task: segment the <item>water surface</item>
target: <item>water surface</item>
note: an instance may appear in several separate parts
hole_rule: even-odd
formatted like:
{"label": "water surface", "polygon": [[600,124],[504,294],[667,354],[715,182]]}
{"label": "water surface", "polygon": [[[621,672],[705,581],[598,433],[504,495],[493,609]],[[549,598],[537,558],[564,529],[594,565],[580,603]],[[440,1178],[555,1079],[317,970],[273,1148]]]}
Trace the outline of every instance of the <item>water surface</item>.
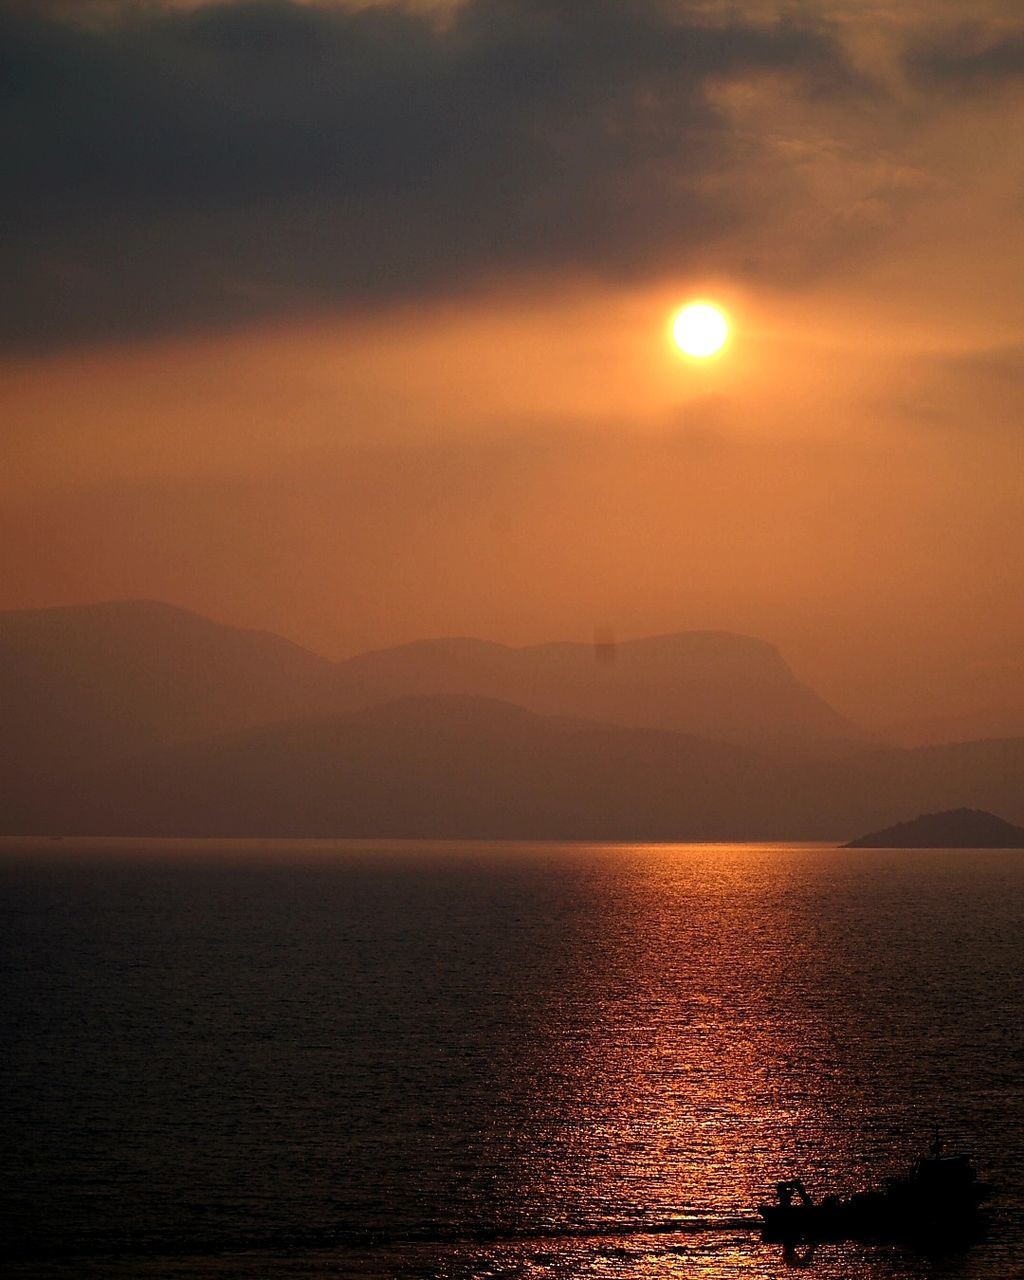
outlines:
{"label": "water surface", "polygon": [[[821,1278],[1008,1277],[1024,1273],[1024,968],[1024,856],[1014,851],[845,851],[813,846],[647,846],[7,841],[0,845],[0,961],[3,971],[4,1220],[14,1276],[774,1277],[791,1274],[801,1260]],[[967,1252],[936,1258],[897,1248],[825,1245],[810,1259],[786,1258],[748,1225],[777,1178],[801,1174],[813,1191],[848,1192],[902,1170],[939,1122],[1003,1188],[988,1237]]]}

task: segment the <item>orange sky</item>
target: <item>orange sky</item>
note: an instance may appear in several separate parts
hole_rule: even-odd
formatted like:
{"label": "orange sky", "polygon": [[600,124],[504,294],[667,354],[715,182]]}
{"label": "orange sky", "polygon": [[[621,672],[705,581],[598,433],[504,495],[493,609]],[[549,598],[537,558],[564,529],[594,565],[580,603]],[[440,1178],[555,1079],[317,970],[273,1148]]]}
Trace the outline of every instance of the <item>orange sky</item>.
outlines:
{"label": "orange sky", "polygon": [[[700,99],[736,147],[724,168],[705,158],[698,185],[723,191],[744,216],[683,229],[678,263],[658,249],[657,202],[635,218],[637,244],[609,243],[602,224],[587,259],[576,260],[571,237],[464,266],[455,240],[450,281],[424,277],[379,296],[296,292],[228,315],[176,313],[142,336],[82,324],[26,349],[12,340],[0,361],[0,519],[5,549],[0,604],[9,608],[142,595],[188,606],[226,622],[273,629],[332,656],[428,635],[469,634],[510,642],[589,637],[600,627],[628,636],[688,628],[725,628],[777,641],[796,669],[842,710],[878,730],[1013,703],[1024,710],[1023,414],[1024,404],[1024,52],[1024,17],[1011,5],[978,6],[972,32],[947,42],[959,6],[822,2],[811,7],[862,82],[837,97],[758,67],[707,75]],[[704,366],[681,360],[666,339],[671,309],[695,294],[720,300],[735,325],[727,352]],[[763,24],[773,5],[738,5]],[[975,61],[950,67],[951,51],[966,50]],[[160,314],[159,276],[152,276],[152,312]]]}

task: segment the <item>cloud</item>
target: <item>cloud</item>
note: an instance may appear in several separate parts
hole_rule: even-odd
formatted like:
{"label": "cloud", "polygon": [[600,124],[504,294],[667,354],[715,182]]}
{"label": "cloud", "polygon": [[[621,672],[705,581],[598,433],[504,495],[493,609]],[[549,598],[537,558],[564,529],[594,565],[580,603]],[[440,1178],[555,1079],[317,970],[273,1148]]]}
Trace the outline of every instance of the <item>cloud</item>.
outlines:
{"label": "cloud", "polygon": [[0,5],[0,127],[7,191],[0,220],[5,287],[0,304],[0,343],[43,345],[215,325],[285,312],[423,296],[511,276],[575,272],[617,279],[692,268],[703,250],[760,215],[733,179],[761,158],[758,140],[736,130],[712,90],[732,80],[770,75],[820,102],[860,89],[835,40],[813,21],[720,18],[654,0],[469,0],[446,20],[393,5],[358,9],[285,0],[239,0],[194,8],[165,5],[89,6],[90,22],[72,22],[61,8]]}
{"label": "cloud", "polygon": [[912,43],[906,53],[906,64],[911,77],[920,87],[945,89],[954,92],[987,92],[1024,78],[1024,29],[1018,21],[967,22]]}

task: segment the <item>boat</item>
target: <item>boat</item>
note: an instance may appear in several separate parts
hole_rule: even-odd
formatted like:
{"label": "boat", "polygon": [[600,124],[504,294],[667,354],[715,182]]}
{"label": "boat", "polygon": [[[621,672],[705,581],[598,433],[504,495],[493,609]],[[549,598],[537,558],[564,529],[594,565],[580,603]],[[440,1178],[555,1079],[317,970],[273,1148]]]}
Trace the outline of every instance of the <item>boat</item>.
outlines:
{"label": "boat", "polygon": [[972,1157],[946,1154],[942,1140],[937,1133],[926,1155],[916,1160],[904,1177],[887,1179],[881,1189],[862,1191],[845,1200],[833,1195],[814,1202],[800,1178],[779,1182],[776,1186],[777,1202],[759,1206],[765,1238],[783,1241],[796,1240],[886,1239],[890,1240],[966,1238],[975,1235],[981,1224],[979,1208],[992,1195],[992,1186],[979,1180]]}

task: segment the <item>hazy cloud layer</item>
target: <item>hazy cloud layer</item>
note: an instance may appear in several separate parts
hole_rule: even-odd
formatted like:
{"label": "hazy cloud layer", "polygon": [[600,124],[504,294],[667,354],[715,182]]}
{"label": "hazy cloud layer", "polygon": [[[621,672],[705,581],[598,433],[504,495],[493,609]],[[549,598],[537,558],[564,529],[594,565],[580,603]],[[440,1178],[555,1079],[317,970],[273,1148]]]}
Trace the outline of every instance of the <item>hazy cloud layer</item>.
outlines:
{"label": "hazy cloud layer", "polygon": [[907,60],[909,69],[918,82],[927,86],[945,86],[955,91],[969,90],[980,91],[1024,77],[1024,28],[1019,25],[974,23],[961,25],[951,32],[945,32],[917,43],[909,52]]}
{"label": "hazy cloud layer", "polygon": [[2,210],[0,339],[31,344],[136,334],[332,304],[409,297],[518,273],[586,272],[619,279],[692,266],[701,249],[766,211],[753,208],[732,178],[759,162],[762,141],[736,129],[713,92],[739,77],[782,76],[792,91],[824,102],[859,86],[835,40],[813,21],[713,20],[695,8],[638,0],[468,0],[446,24],[395,5],[363,9],[265,0],[200,6],[86,7],[95,20],[75,25],[56,7],[0,6],[0,129],[8,191]]}

